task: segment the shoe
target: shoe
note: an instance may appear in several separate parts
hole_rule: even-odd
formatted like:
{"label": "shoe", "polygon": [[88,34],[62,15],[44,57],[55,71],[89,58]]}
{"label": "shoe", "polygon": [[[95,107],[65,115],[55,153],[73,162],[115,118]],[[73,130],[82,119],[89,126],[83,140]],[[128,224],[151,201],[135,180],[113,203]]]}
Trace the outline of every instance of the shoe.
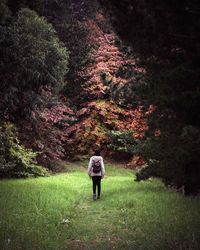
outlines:
{"label": "shoe", "polygon": [[100,196],[98,196],[97,199],[100,199]]}
{"label": "shoe", "polygon": [[93,200],[96,200],[97,199],[96,194],[93,194]]}

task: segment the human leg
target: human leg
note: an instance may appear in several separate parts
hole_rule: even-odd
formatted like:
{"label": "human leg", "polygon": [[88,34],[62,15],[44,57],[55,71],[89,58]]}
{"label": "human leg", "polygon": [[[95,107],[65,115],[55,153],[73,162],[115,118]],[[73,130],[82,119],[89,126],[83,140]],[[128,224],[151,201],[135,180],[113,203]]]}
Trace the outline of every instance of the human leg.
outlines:
{"label": "human leg", "polygon": [[93,186],[93,194],[96,194],[96,181],[95,176],[92,176]]}
{"label": "human leg", "polygon": [[100,198],[101,190],[101,176],[97,176],[97,180],[98,194],[98,200]]}
{"label": "human leg", "polygon": [[96,197],[96,192],[97,180],[96,176],[92,176],[93,186],[93,198],[95,201]]}

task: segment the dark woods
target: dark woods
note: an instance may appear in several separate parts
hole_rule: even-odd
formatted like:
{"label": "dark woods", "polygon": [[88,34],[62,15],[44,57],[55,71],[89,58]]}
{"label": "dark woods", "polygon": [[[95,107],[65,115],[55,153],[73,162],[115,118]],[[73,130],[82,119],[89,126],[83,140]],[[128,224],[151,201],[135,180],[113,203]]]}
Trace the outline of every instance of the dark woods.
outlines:
{"label": "dark woods", "polygon": [[[109,11],[112,22],[115,28],[123,40],[127,42],[138,55],[142,64],[146,67],[147,71],[146,80],[146,87],[142,89],[142,99],[144,106],[149,102],[156,106],[156,111],[149,121],[150,128],[146,135],[145,140],[135,149],[148,163],[148,167],[141,170],[137,175],[138,180],[147,178],[151,176],[160,176],[166,184],[177,188],[184,187],[186,193],[196,193],[200,188],[200,95],[200,69],[199,65],[200,57],[200,4],[197,0],[174,1],[126,1],[101,1]],[[155,136],[155,130],[159,129],[159,136]]]}
{"label": "dark woods", "polygon": [[[63,159],[79,159],[92,153],[92,149],[95,144],[109,157],[116,156],[133,161],[135,166],[143,166],[137,174],[137,180],[147,179],[152,176],[160,177],[167,186],[183,190],[187,194],[196,194],[200,189],[200,90],[199,86],[200,74],[200,4],[197,0],[171,1],[126,0],[122,1],[78,1],[48,0],[26,1],[0,0],[0,113],[1,117],[0,132],[1,139],[0,152],[0,176],[28,176],[45,175],[47,171],[42,171],[40,164],[53,171],[60,170],[56,161]],[[104,64],[103,70],[99,65]],[[16,166],[20,166],[16,173]]]}
{"label": "dark woods", "polygon": [[[42,7],[45,1],[8,1],[0,0],[0,82],[0,136],[1,140],[0,151],[0,177],[22,177],[42,175],[46,175],[47,171],[43,169],[38,163],[43,163],[40,160],[44,146],[40,142],[40,145],[36,145],[35,140],[38,136],[45,138],[50,125],[41,116],[41,110],[45,110],[47,106],[54,107],[59,103],[56,93],[61,89],[64,83],[64,77],[68,69],[68,51],[63,42],[60,41],[52,24],[45,18],[36,12],[39,8],[42,12]],[[21,145],[20,138],[23,142],[30,150]],[[43,130],[41,127],[42,118],[43,120]],[[46,146],[50,152],[49,145]],[[33,154],[32,149],[37,152]],[[46,162],[48,162],[47,154],[46,156]],[[20,132],[18,133],[16,126]],[[41,130],[44,132],[39,134]],[[50,134],[54,134],[53,130]]]}

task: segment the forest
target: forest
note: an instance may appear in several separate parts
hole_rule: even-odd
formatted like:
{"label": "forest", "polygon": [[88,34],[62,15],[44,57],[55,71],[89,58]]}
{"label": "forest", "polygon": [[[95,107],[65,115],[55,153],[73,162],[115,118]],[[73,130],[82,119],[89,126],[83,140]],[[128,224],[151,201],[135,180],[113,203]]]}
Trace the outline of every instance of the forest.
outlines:
{"label": "forest", "polygon": [[[0,212],[0,248],[13,250],[74,249],[107,249],[198,250],[200,243],[199,213],[200,175],[200,65],[200,2],[196,0],[121,0],[0,0]],[[106,176],[103,182],[103,198],[97,202],[92,202],[88,194],[91,190],[90,180],[85,179],[89,159],[96,151],[100,151],[105,161]]]}
{"label": "forest", "polygon": [[200,53],[200,16],[200,4],[196,0],[175,1],[114,1],[76,1],[50,0],[24,1],[1,0],[0,37],[0,52],[1,56],[0,71],[0,111],[1,119],[0,132],[1,140],[0,177],[24,177],[41,175],[62,170],[62,160],[84,160],[93,153],[94,148],[99,148],[107,158],[123,159],[129,168],[138,169],[137,180],[146,179],[152,176],[160,177],[168,187],[183,188],[185,194],[197,194],[200,188],[200,134],[199,125],[200,91],[198,85],[200,77],[199,59]]}

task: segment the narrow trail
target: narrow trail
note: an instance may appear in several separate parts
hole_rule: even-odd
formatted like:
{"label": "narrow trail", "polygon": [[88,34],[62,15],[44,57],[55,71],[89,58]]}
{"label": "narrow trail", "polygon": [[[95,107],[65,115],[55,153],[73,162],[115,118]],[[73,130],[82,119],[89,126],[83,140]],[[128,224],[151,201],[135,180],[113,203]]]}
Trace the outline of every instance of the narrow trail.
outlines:
{"label": "narrow trail", "polygon": [[129,172],[124,171],[123,176],[113,176],[111,175],[102,180],[102,192],[101,199],[93,201],[92,196],[92,184],[91,180],[86,181],[86,183],[84,179],[82,183],[78,183],[82,186],[79,195],[79,199],[77,202],[72,220],[71,231],[73,232],[67,243],[69,249],[105,249],[106,245],[107,249],[120,249],[124,248],[128,249],[128,242],[123,238],[123,234],[127,234],[127,229],[125,226],[125,222],[126,220],[123,216],[123,212],[124,212],[122,208],[124,203],[123,194],[125,190],[131,192],[133,191],[133,186],[131,185],[133,182],[133,175]]}
{"label": "narrow trail", "polygon": [[[191,235],[196,235],[194,224],[195,218],[194,214],[199,214],[196,206],[191,210],[192,202],[176,193],[168,191],[160,181],[156,180],[138,183],[134,182],[134,176],[132,171],[123,169],[118,167],[112,168],[109,167],[107,171],[107,178],[102,180],[102,195],[100,200],[92,201],[92,185],[91,180],[83,178],[79,183],[80,187],[79,194],[79,198],[74,209],[74,213],[72,217],[72,221],[68,232],[70,236],[67,240],[67,249],[121,249],[133,249],[142,250],[150,249],[154,250],[183,249],[198,249],[195,240],[189,244]],[[185,236],[185,228],[189,229],[189,234]]]}

